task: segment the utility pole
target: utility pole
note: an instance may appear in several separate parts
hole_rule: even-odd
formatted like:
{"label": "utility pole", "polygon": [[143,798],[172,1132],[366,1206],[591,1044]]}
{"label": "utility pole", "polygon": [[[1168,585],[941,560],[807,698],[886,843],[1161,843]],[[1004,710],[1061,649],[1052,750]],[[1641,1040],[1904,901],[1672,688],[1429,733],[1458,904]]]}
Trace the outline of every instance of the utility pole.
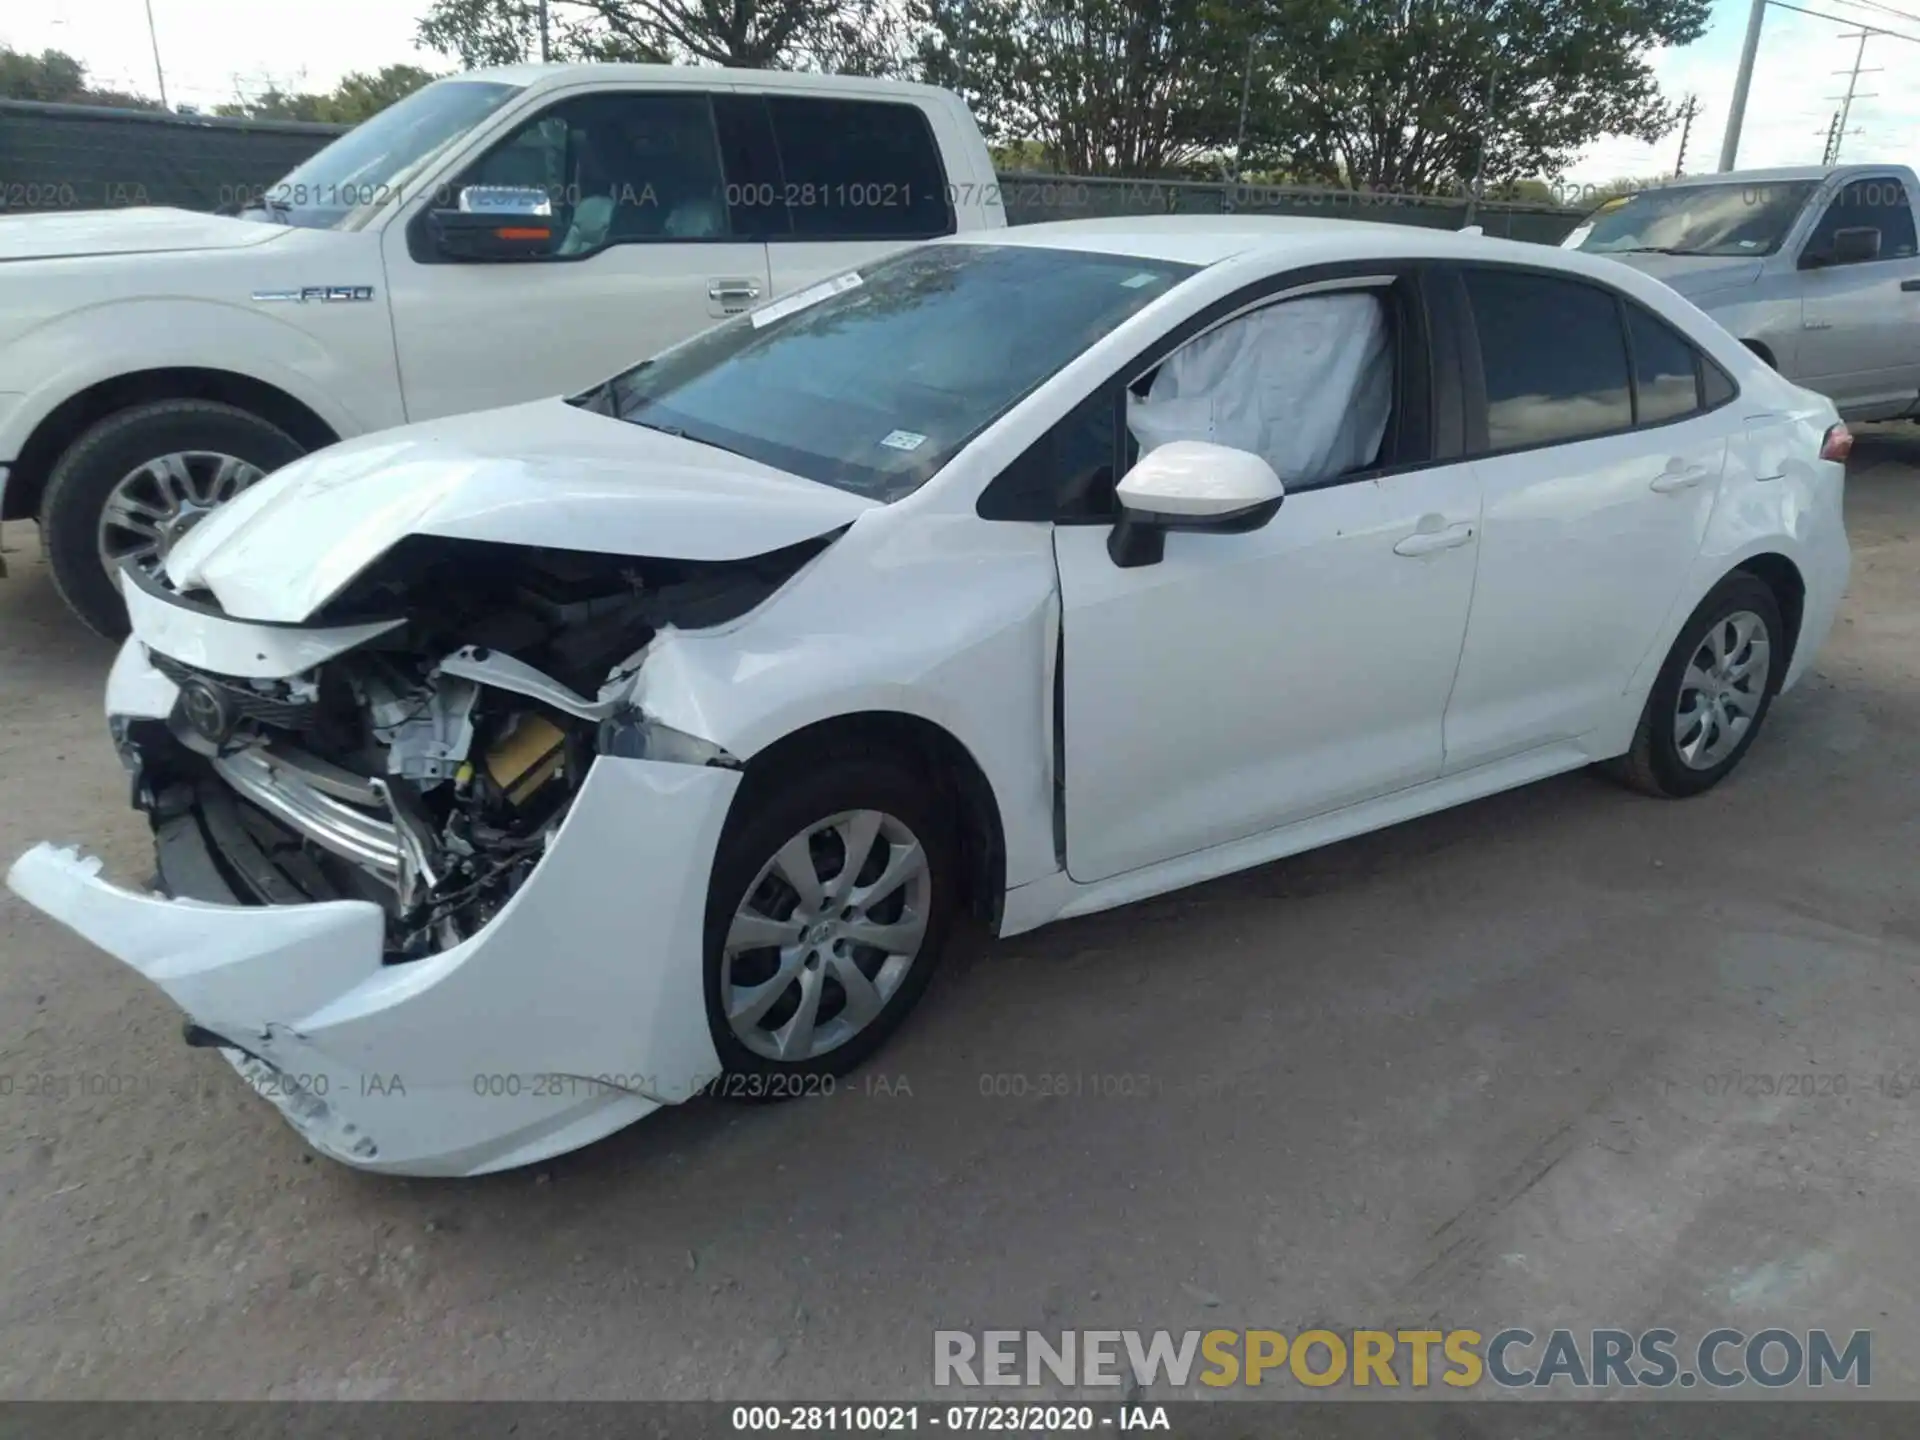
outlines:
{"label": "utility pole", "polygon": [[1698,96],[1690,95],[1682,111],[1683,126],[1678,156],[1674,173],[1676,179],[1684,175],[1687,152],[1689,147],[1691,126],[1698,110]]}
{"label": "utility pole", "polygon": [[1723,173],[1734,169],[1741,136],[1741,131],[1768,0],[1753,0],[1746,34],[1736,76],[1730,111],[1720,156],[1718,170]]}
{"label": "utility pole", "polygon": [[[1852,107],[1856,98],[1876,98],[1874,94],[1860,95],[1856,91],[1859,77],[1863,72],[1862,63],[1866,43],[1875,32],[1863,28],[1857,33],[1858,45],[1855,59],[1849,75],[1849,83],[1844,97],[1834,97],[1842,100],[1842,108],[1838,116],[1826,164],[1836,164],[1843,144]],[[1848,32],[1841,38],[1856,38],[1854,32]],[[1863,73],[1876,73],[1881,66]]]}
{"label": "utility pole", "polygon": [[1487,158],[1491,146],[1494,125],[1495,86],[1497,73],[1496,68],[1490,68],[1487,83],[1485,112],[1483,118],[1481,139],[1474,177],[1469,194],[1463,229],[1469,229],[1475,224],[1477,209],[1484,188]]}
{"label": "utility pole", "polygon": [[538,11],[540,46],[540,59],[543,64],[550,61],[549,17],[548,0],[539,0]]}
{"label": "utility pole", "polygon": [[1235,159],[1232,179],[1235,187],[1239,185],[1243,173],[1242,160],[1245,136],[1249,114],[1252,72],[1255,55],[1256,35],[1249,35],[1235,146]]}
{"label": "utility pole", "polygon": [[1826,130],[1821,160],[1823,166],[1835,163],[1836,146],[1840,123],[1840,115],[1836,110]]}
{"label": "utility pole", "polygon": [[152,8],[152,0],[146,0],[146,14],[154,60],[162,110],[171,109],[167,99],[164,77]]}

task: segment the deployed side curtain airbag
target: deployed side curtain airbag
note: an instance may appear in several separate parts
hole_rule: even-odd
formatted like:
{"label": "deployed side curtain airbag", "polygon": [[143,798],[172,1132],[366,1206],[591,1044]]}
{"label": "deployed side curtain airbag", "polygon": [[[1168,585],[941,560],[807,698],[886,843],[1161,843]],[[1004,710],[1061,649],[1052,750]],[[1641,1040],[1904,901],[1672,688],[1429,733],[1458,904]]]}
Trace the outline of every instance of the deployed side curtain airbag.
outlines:
{"label": "deployed side curtain airbag", "polygon": [[1162,364],[1145,399],[1130,395],[1128,422],[1142,454],[1174,440],[1206,440],[1260,454],[1288,486],[1311,484],[1375,463],[1392,404],[1392,367],[1388,329],[1381,300],[1373,293],[1351,292],[1294,299],[1245,315],[1193,341]]}

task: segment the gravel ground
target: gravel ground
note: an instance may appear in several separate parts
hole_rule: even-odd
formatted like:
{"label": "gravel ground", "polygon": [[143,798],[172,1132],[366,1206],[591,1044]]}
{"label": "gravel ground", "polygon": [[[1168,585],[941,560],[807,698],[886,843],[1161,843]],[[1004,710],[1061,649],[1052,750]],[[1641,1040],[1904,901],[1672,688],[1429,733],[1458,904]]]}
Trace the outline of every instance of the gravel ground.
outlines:
{"label": "gravel ground", "polygon": [[[835,1096],[758,1109],[696,1102],[539,1169],[468,1182],[401,1182],[318,1160],[214,1055],[184,1048],[172,1006],[128,970],[0,893],[0,1395],[11,1397],[901,1397],[931,1394],[932,1330],[939,1328],[1528,1326],[1874,1330],[1874,1394],[1920,1397],[1920,1093],[1899,1093],[1920,1068],[1920,429],[1888,427],[1861,440],[1848,499],[1856,577],[1834,637],[1734,780],[1697,802],[1662,804],[1574,775],[1162,899],[1000,943],[969,937],[895,1043]],[[84,841],[127,878],[149,874],[147,842],[97,714],[111,649],[66,617],[42,568],[30,525],[6,527],[14,578],[0,583],[0,864],[37,838]],[[1826,1076],[1812,1095],[1757,1094],[1714,1077]],[[1045,1076],[1068,1076],[1079,1096],[1037,1098]]]}

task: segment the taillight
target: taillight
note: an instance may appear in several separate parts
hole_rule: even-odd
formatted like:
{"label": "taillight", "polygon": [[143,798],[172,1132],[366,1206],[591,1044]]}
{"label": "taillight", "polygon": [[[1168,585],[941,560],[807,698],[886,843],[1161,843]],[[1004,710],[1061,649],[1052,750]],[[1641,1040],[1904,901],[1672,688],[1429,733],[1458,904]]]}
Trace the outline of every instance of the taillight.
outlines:
{"label": "taillight", "polygon": [[1849,458],[1855,439],[1844,421],[1829,427],[1824,436],[1820,454],[1820,459],[1844,464]]}

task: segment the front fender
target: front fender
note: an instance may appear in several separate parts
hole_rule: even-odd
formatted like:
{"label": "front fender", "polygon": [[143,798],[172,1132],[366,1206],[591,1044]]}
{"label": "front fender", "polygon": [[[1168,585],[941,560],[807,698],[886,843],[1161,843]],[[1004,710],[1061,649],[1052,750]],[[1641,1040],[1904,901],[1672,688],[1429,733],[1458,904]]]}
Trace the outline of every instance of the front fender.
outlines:
{"label": "front fender", "polygon": [[[13,338],[0,352],[0,393],[17,393],[22,399],[0,415],[0,456],[17,456],[38,426],[63,402],[99,383],[144,371],[190,367],[225,372],[269,384],[299,401],[342,437],[402,422],[404,414],[388,320],[381,300],[331,306],[284,303],[285,316],[245,305],[199,298],[106,300],[54,315]],[[328,316],[295,312],[342,311]]]}
{"label": "front fender", "polygon": [[645,653],[632,699],[648,715],[748,760],[780,739],[824,720],[873,711],[908,714],[943,728],[974,757],[994,794],[1004,833],[1009,887],[1058,871],[1053,832],[1053,675],[1059,635],[1058,593],[1049,526],[984,524],[972,516],[923,516],[906,525],[876,511],[861,520],[777,596],[741,621],[708,631],[662,631]]}

